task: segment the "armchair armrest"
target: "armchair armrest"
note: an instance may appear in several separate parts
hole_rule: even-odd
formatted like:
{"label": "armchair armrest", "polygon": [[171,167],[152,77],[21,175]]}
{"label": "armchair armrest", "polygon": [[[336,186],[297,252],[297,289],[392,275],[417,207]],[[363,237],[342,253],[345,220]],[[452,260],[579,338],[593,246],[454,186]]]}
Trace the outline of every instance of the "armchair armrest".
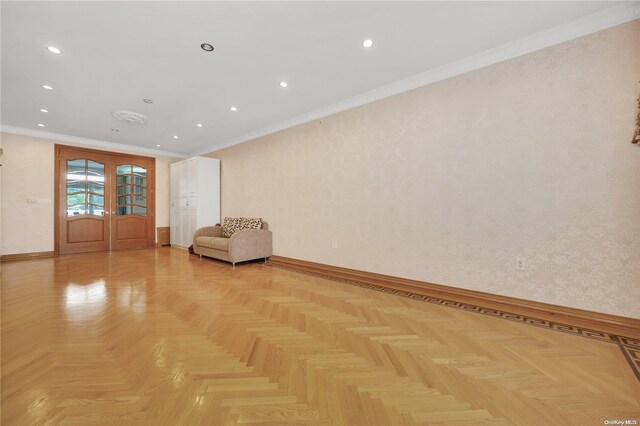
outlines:
{"label": "armchair armrest", "polygon": [[244,229],[233,234],[230,239],[229,244],[229,256],[232,262],[238,262],[272,256],[272,232],[269,230],[259,229]]}
{"label": "armchair armrest", "polygon": [[195,241],[198,237],[202,236],[213,237],[221,237],[222,235],[222,227],[220,226],[208,226],[210,227],[205,227],[197,229],[194,234],[193,237],[193,244],[196,245]]}

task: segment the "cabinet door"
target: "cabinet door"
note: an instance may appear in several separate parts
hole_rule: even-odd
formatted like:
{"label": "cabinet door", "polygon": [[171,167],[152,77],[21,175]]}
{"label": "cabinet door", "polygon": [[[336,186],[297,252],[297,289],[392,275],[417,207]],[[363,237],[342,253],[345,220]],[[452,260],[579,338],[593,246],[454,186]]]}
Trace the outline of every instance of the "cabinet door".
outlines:
{"label": "cabinet door", "polygon": [[186,245],[187,247],[193,244],[193,236],[197,228],[196,227],[196,216],[195,212],[188,214],[189,230],[187,237],[188,242]]}
{"label": "cabinet door", "polygon": [[182,211],[180,217],[179,233],[179,237],[180,241],[178,245],[182,247],[188,247],[191,243],[190,244],[189,227],[189,215],[184,211]]}
{"label": "cabinet door", "polygon": [[175,164],[171,164],[170,167],[170,240],[171,244],[176,244],[177,240],[176,232],[178,227],[177,218],[178,211],[177,210],[178,203],[177,202],[177,172]]}
{"label": "cabinet door", "polygon": [[186,165],[187,182],[188,180],[187,189],[188,195],[195,195],[197,190],[197,182],[198,176],[197,171],[198,163],[196,157],[187,160]]}
{"label": "cabinet door", "polygon": [[177,164],[177,170],[176,170],[178,178],[178,191],[180,197],[188,195],[189,188],[189,184],[188,167],[187,161],[183,161]]}
{"label": "cabinet door", "polygon": [[[189,217],[189,230],[188,228],[189,238],[192,239],[193,235],[197,229],[198,197],[195,195],[189,195],[187,203],[187,213]],[[192,243],[192,241],[189,243],[190,246]]]}
{"label": "cabinet door", "polygon": [[171,198],[171,209],[172,215],[171,224],[172,244],[180,247],[184,247],[184,240],[183,236],[185,232],[183,228],[184,224],[183,217],[186,207],[185,202],[185,198],[188,191],[187,186],[187,177],[186,173],[187,167],[186,161],[182,161],[171,165],[171,187],[172,191]]}

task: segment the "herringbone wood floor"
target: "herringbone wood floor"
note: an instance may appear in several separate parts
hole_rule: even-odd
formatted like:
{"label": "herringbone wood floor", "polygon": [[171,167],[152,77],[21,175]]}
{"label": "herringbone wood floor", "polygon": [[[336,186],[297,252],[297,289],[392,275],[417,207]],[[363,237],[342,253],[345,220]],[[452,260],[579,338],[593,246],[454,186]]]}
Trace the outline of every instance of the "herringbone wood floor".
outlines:
{"label": "herringbone wood floor", "polygon": [[2,264],[2,425],[53,424],[233,425],[238,424],[378,425],[429,424],[557,424],[602,425],[605,419],[640,419],[640,385],[615,345],[422,302],[257,264],[240,265],[234,272],[228,264],[210,260],[201,261],[181,250],[166,248],[156,250],[87,254]]}

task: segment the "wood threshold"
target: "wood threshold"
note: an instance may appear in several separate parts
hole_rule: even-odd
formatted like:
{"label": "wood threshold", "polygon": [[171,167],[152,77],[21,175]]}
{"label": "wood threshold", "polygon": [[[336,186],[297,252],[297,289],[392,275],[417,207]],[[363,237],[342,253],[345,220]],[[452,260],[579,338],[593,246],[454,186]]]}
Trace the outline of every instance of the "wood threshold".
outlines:
{"label": "wood threshold", "polygon": [[[457,302],[459,308],[480,312],[481,307],[499,311],[501,314],[521,316],[521,322],[557,329],[567,325],[579,328],[574,334],[588,335],[591,331],[603,332],[640,339],[640,320],[632,318],[522,299],[409,279],[351,269],[279,256],[271,256],[268,263],[275,266],[323,276],[341,281],[350,281],[389,290],[393,293],[412,298],[416,296],[442,298],[445,305],[451,305]],[[535,323],[536,319],[548,322],[544,325]],[[591,330],[581,330],[586,328]]]}
{"label": "wood threshold", "polygon": [[39,259],[56,257],[58,255],[53,251],[46,251],[42,252],[21,253],[4,255],[0,256],[0,262],[8,262],[26,260]]}

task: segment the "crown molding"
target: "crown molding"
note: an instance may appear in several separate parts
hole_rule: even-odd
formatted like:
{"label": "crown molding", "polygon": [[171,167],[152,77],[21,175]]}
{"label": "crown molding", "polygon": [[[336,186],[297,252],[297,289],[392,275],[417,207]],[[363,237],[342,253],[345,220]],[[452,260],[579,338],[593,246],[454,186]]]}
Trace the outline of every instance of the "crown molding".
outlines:
{"label": "crown molding", "polygon": [[483,52],[407,78],[309,112],[278,123],[208,147],[192,153],[192,155],[206,154],[296,126],[388,97],[440,81],[545,48],[615,26],[640,18],[640,1],[630,1],[567,23]]}
{"label": "crown molding", "polygon": [[8,133],[26,136],[36,137],[51,140],[55,142],[63,142],[72,146],[87,147],[107,149],[111,151],[135,154],[143,154],[155,157],[164,157],[187,158],[185,154],[130,145],[106,141],[61,134],[41,131],[11,126],[1,125],[0,130],[4,133]]}

